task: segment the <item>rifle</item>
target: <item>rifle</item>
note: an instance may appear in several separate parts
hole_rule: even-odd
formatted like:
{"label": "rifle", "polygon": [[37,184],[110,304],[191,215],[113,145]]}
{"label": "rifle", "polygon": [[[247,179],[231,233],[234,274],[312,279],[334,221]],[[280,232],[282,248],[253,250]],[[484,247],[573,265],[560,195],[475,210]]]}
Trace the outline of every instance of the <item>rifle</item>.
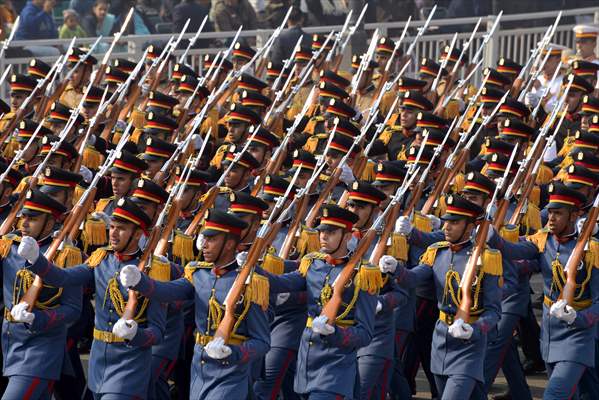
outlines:
{"label": "rifle", "polygon": [[[520,92],[518,96],[518,101],[523,101],[525,98],[526,93],[530,90],[530,86],[537,80],[539,75],[542,71],[551,53],[547,52],[540,65],[538,69],[537,69],[531,74],[530,78],[526,83],[525,87]],[[561,61],[560,63],[560,68],[561,66]]]}
{"label": "rifle", "polygon": [[192,236],[204,218],[206,211],[212,207],[220,191],[220,187],[223,183],[225,178],[229,173],[235,164],[239,161],[241,157],[247,150],[251,141],[255,137],[258,127],[246,142],[244,146],[240,152],[236,153],[234,158],[222,175],[220,177],[216,184],[213,186],[206,192],[204,202],[203,200],[202,205],[185,231],[185,235]]}
{"label": "rifle", "polygon": [[458,59],[454,65],[452,71],[451,70],[451,75],[455,75],[460,64],[466,52],[470,47],[475,36],[481,23],[482,19],[483,18],[479,18],[470,36],[463,46],[462,50]]}
{"label": "rifle", "polygon": [[[121,140],[116,150],[112,150],[109,156],[77,203],[70,212],[62,227],[44,254],[45,258],[51,262],[54,258],[61,247],[65,244],[65,240],[68,238],[70,242],[74,241],[78,233],[80,225],[85,218],[89,210],[92,205],[96,194],[99,181],[107,172],[119,152],[126,141]],[[43,287],[43,281],[37,274],[32,284],[20,301],[28,304],[28,310],[30,311],[34,308]],[[128,137],[128,132],[123,137]]]}
{"label": "rifle", "polygon": [[195,44],[207,21],[208,17],[208,15],[206,15],[202,21],[200,25],[200,26],[191,40],[189,40],[188,44],[185,50],[180,57],[178,62],[181,64],[184,63],[188,53],[190,50]]}
{"label": "rifle", "polygon": [[[380,103],[382,100],[385,93],[390,91],[395,85],[402,76],[407,69],[410,64],[412,60],[408,59],[399,72],[392,81],[386,81],[383,85],[381,90],[377,93],[374,101],[370,107],[365,115],[365,119],[368,120],[375,117],[379,108]],[[395,102],[394,105],[391,109],[395,109]]]}
{"label": "rifle", "polygon": [[[138,86],[140,91],[150,76],[152,76],[152,79],[148,87],[147,94],[155,90],[159,83],[161,76],[169,57],[173,50],[174,37],[171,37],[164,48],[159,57],[155,59],[146,71],[138,83]],[[147,96],[142,102],[139,107],[140,111],[145,111],[149,98]],[[128,101],[128,106],[125,110],[127,115],[135,103],[132,101]],[[143,63],[143,58],[139,63]]]}
{"label": "rifle", "polygon": [[39,123],[32,135],[28,140],[24,147],[20,150],[17,151],[15,155],[10,162],[5,171],[0,174],[0,183],[4,182],[4,180],[7,176],[9,172],[14,166],[22,157],[23,155],[29,148],[37,137],[43,125]]}
{"label": "rifle", "polygon": [[[493,227],[498,230],[503,226],[511,197],[512,197],[513,184],[516,180],[514,179],[501,198],[497,202],[496,210],[494,216]],[[517,143],[512,152],[506,169],[503,178],[497,186],[501,186],[503,190],[503,188],[506,184],[511,168],[515,160],[516,156],[518,152],[520,143]]]}
{"label": "rifle", "polygon": [[457,32],[456,32],[453,37],[450,43],[449,49],[445,58],[442,60],[441,65],[438,72],[434,79],[430,90],[434,93],[436,93],[437,86],[438,86],[441,74],[446,68],[456,43],[457,37]]}
{"label": "rifle", "polygon": [[[38,108],[40,112],[39,116],[44,116],[48,113],[50,105],[58,100],[70,82],[74,73],[80,66],[86,62],[95,50],[102,38],[100,35],[96,40],[86,54],[82,57],[80,56],[74,67],[69,70],[66,76],[58,85],[51,96],[46,96],[48,99],[43,108],[42,107]],[[56,71],[55,77],[59,76],[67,61],[69,52],[64,56],[64,61],[61,65],[61,69]],[[69,51],[72,51],[75,39],[73,38]],[[49,85],[47,93],[49,93],[50,86]]]}
{"label": "rifle", "polygon": [[[290,71],[289,75],[281,89],[275,92],[275,96],[273,100],[271,105],[265,115],[263,119],[268,129],[275,123],[276,119],[280,114],[276,113],[279,111],[285,111],[280,108],[275,109],[275,107],[281,100],[283,96],[287,91],[290,85],[297,67],[298,66],[294,64]],[[273,85],[273,91],[277,84],[276,80]],[[283,68],[277,80],[280,78],[284,70]]]}
{"label": "rifle", "polygon": [[493,205],[499,194],[503,189],[506,183],[516,152],[515,150],[511,156],[510,161],[494,192],[491,202],[487,205],[486,216],[479,226],[476,234],[475,243],[470,258],[469,258],[460,282],[461,293],[461,297],[455,319],[461,318],[465,322],[469,321],[471,307],[473,303],[471,289],[486,246],[486,240],[488,232],[493,221],[498,218],[494,210]]}
{"label": "rifle", "polygon": [[[453,89],[448,97],[445,93],[440,97],[444,100],[438,102],[442,105],[441,108],[445,108],[447,105],[466,84],[474,75],[483,64],[483,60],[480,60],[464,79],[460,80],[457,86]],[[479,91],[482,91],[482,89],[485,85],[488,76],[484,76],[483,82],[479,88]],[[461,114],[466,116],[467,111]],[[473,103],[470,103],[469,106],[473,105]]]}
{"label": "rifle", "polygon": [[[366,11],[368,7],[368,3],[366,3],[363,8],[355,24],[350,28],[348,33],[343,42],[338,53],[335,58],[332,69],[335,72],[337,72],[339,68],[343,58],[344,52],[351,38],[355,33],[358,27],[361,23]],[[350,16],[349,14],[345,20],[349,23]],[[340,35],[344,32],[340,32]],[[323,44],[323,48],[325,47]]]}
{"label": "rifle", "polygon": [[83,154],[88,141],[92,133],[95,129],[98,122],[98,118],[103,115],[106,110],[108,105],[112,99],[116,97],[116,91],[111,97],[110,101],[105,101],[106,96],[108,92],[108,85],[104,91],[101,99],[100,104],[96,113],[91,119],[85,133],[81,138],[76,140],[74,144],[76,144],[79,140],[78,155],[74,163],[73,170],[75,171],[79,171],[83,160]]}
{"label": "rifle", "polygon": [[593,235],[594,226],[597,224],[597,219],[599,215],[599,195],[597,195],[593,203],[592,207],[589,211],[586,218],[574,249],[570,255],[564,269],[566,272],[566,281],[562,291],[561,296],[569,305],[573,305],[574,301],[574,296],[577,285],[576,278],[578,268],[584,260],[583,258],[586,250],[588,251],[589,241]]}
{"label": "rifle", "polygon": [[486,45],[493,35],[497,28],[499,24],[501,18],[503,14],[503,10],[501,11],[500,11],[495,20],[493,25],[486,35],[484,35],[483,41],[481,45],[477,50],[477,51],[472,59],[471,63],[475,65],[478,61],[478,59],[482,54],[482,52]]}
{"label": "rifle", "polygon": [[560,61],[557,68],[555,70],[551,80],[548,85],[544,88],[542,95],[537,104],[533,110],[531,114],[531,121],[535,121],[539,110],[544,101],[544,100],[549,93],[551,88],[560,71],[562,66],[562,62]]}
{"label": "rifle", "polygon": [[[145,273],[150,267],[152,255],[162,256],[166,249],[163,247],[157,247],[162,238],[163,234],[169,235],[170,231],[166,232],[166,228],[170,226],[171,231],[176,221],[180,207],[181,197],[189,176],[189,164],[188,162],[182,176],[186,179],[170,192],[169,197],[164,207],[152,229],[146,246],[138,264],[138,269]],[[125,320],[133,320],[135,316],[138,302],[137,292],[129,288],[127,302],[121,318]],[[168,220],[168,223],[163,230],[164,222]]]}
{"label": "rifle", "polygon": [[264,46],[265,50],[264,50],[260,60],[256,67],[255,74],[256,77],[261,77],[264,70],[268,61],[268,55],[276,39],[279,37],[287,22],[293,9],[293,6],[290,6],[280,25],[276,28],[272,35],[269,38]]}
{"label": "rifle", "polygon": [[[296,115],[293,125],[288,130],[285,136],[273,154],[263,172],[259,176],[252,190],[252,195],[255,196],[259,193],[264,183],[266,176],[278,172],[287,154],[287,145],[290,138],[297,129],[308,109],[310,104],[307,100],[300,113]],[[309,97],[311,97],[314,91],[314,86]]]}
{"label": "rifle", "polygon": [[343,36],[347,30],[353,13],[353,9],[350,9],[347,15],[341,30],[335,34],[335,38],[332,46],[329,52],[328,51],[323,64],[323,69],[326,70],[330,69],[329,66],[330,66],[338,46]]}
{"label": "rifle", "polygon": [[401,206],[405,195],[414,180],[418,174],[419,169],[418,167],[410,177],[406,176],[403,183],[397,190],[395,194],[392,198],[387,208],[390,210],[386,219],[386,223],[380,236],[379,240],[370,256],[369,261],[372,265],[378,265],[379,260],[386,253],[389,238],[394,228],[394,221],[396,221],[400,213]]}
{"label": "rifle", "polygon": [[119,41],[127,28],[135,8],[131,7],[120,30],[115,34],[109,48],[105,54],[100,65],[96,71],[93,83],[94,86],[99,86],[104,78],[107,66],[111,55],[117,42]]}
{"label": "rifle", "polygon": [[280,217],[273,223],[274,215],[278,214],[282,209],[293,187],[298,174],[297,172],[283,196],[278,198],[276,202],[273,210],[270,214],[265,224],[261,226],[248,252],[247,257],[227,295],[224,302],[225,312],[221,321],[215,333],[214,337],[221,337],[227,344],[236,321],[235,312],[236,305],[240,299],[244,292],[245,287],[251,280],[254,268],[257,263],[280,229],[285,218],[291,207],[287,207],[282,213]]}
{"label": "rifle", "polygon": [[14,38],[14,36],[18,28],[20,20],[20,16],[17,16],[17,17],[14,22],[10,33],[8,37],[3,43],[2,47],[0,49],[0,59],[4,61],[4,56],[6,51],[9,47]]}
{"label": "rifle", "polygon": [[377,28],[373,33],[368,50],[361,60],[359,67],[357,71],[353,77],[350,85],[352,89],[350,93],[350,97],[352,100],[352,104],[354,104],[356,100],[356,96],[361,77],[364,71],[367,70],[370,63],[374,55],[378,41],[379,35]]}

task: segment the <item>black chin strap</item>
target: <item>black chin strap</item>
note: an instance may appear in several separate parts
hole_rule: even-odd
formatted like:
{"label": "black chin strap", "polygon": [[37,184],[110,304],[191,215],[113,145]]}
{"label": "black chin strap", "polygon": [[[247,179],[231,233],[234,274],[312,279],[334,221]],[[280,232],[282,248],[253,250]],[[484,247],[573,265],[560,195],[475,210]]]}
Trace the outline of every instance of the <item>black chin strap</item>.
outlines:
{"label": "black chin strap", "polygon": [[136,229],[130,236],[123,250],[123,251],[127,251],[127,250],[133,239],[134,235],[138,228],[136,228]]}
{"label": "black chin strap", "polygon": [[339,241],[337,246],[334,251],[333,251],[330,253],[331,255],[334,254],[338,251],[340,247],[343,242],[344,236],[345,236],[345,232],[344,232]]}
{"label": "black chin strap", "polygon": [[461,234],[459,237],[458,241],[450,242],[453,244],[460,244],[470,239],[468,238],[465,239],[464,236],[466,233],[469,224],[471,223],[467,223],[463,229]]}
{"label": "black chin strap", "polygon": [[222,255],[224,248],[225,244],[229,238],[229,234],[227,233],[225,233],[224,239],[219,250],[217,257],[215,258],[215,262],[214,264],[219,261]]}

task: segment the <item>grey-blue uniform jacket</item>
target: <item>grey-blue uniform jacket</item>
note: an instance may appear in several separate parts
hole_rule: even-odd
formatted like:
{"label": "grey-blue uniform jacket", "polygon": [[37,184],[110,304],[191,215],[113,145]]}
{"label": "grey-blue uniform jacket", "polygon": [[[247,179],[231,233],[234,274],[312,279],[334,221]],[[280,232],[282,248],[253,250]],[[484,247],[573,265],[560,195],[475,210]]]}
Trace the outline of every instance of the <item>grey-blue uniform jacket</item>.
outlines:
{"label": "grey-blue uniform jacket", "polygon": [[[311,328],[311,321],[322,313],[323,301],[327,301],[332,292],[333,283],[347,262],[347,257],[329,262],[323,253],[310,253],[302,258],[298,270],[281,275],[269,275],[271,291],[275,293],[307,291],[307,300],[308,322],[302,334],[297,361],[297,369],[294,386],[296,393],[304,394],[319,391],[335,393],[350,398],[355,398],[357,371],[357,350],[371,342],[374,332],[374,319],[376,307],[376,294],[380,288],[382,278],[378,268],[366,265],[360,266],[351,284],[344,289],[343,296],[344,305],[340,310],[333,334],[326,336],[314,333]],[[366,290],[368,286],[372,289],[373,295]],[[378,281],[378,287],[374,284],[370,285],[374,281]]]}
{"label": "grey-blue uniform jacket", "polygon": [[[42,256],[31,266],[31,271],[38,274],[46,283],[62,287],[81,286],[92,283],[95,288],[95,329],[89,363],[88,386],[92,392],[100,394],[115,393],[144,398],[147,394],[151,370],[152,347],[162,341],[166,322],[166,307],[158,302],[142,298],[138,298],[138,312],[136,318],[138,325],[137,335],[130,341],[118,340],[111,335],[113,326],[120,317],[128,298],[128,289],[121,286],[119,279],[119,273],[122,267],[130,264],[137,265],[142,252],[123,258],[106,247],[95,251],[84,264],[66,269],[57,268]],[[103,339],[98,338],[102,335]]]}
{"label": "grey-blue uniform jacket", "polygon": [[[210,341],[224,313],[224,301],[239,272],[239,265],[234,261],[218,272],[213,269],[213,264],[204,262],[191,262],[185,268],[185,276],[170,282],[159,282],[151,279],[145,275],[135,289],[144,295],[161,302],[170,302],[195,299],[196,342],[192,364],[190,393],[192,399],[211,399],[219,400],[244,399],[248,397],[252,362],[261,358],[269,350],[270,338],[269,326],[266,314],[261,307],[268,304],[268,293],[260,293],[265,299],[265,304],[258,305],[252,297],[260,290],[252,287],[252,296],[247,295],[239,304],[235,315],[243,315],[228,344],[232,350],[232,354],[224,359],[218,360],[210,358],[204,350],[204,346]],[[266,280],[254,274],[252,280],[252,285],[258,280]]]}
{"label": "grey-blue uniform jacket", "polygon": [[483,369],[485,352],[487,345],[487,333],[495,328],[500,316],[501,290],[499,286],[499,279],[502,275],[501,254],[494,250],[486,249],[482,267],[477,274],[472,290],[474,307],[471,311],[471,323],[474,330],[472,337],[468,340],[456,339],[448,334],[448,324],[451,324],[459,305],[460,298],[458,292],[459,284],[472,250],[472,242],[469,241],[459,246],[454,246],[445,241],[431,245],[421,258],[421,264],[411,269],[404,268],[400,263],[399,267],[400,271],[397,279],[400,284],[407,287],[414,287],[426,281],[433,281],[440,313],[440,318],[435,325],[431,354],[431,370],[434,374],[446,376],[457,375],[465,375],[484,383]]}
{"label": "grey-blue uniform jacket", "polygon": [[[24,280],[32,280],[33,276],[28,270],[28,262],[17,254],[19,236],[12,234],[4,237],[2,241],[10,246],[6,248],[8,254],[0,254],[0,262],[2,269],[4,302],[6,307],[2,330],[3,375],[8,377],[16,375],[35,377],[51,380],[59,380],[63,366],[63,362],[67,362],[66,351],[66,339],[68,327],[77,321],[80,315],[82,306],[82,290],[78,287],[55,288],[44,285],[37,302],[44,303],[43,310],[37,306],[32,311],[35,317],[32,324],[9,322],[6,317],[10,315],[9,310],[20,301],[25,292],[23,286]],[[40,252],[44,253],[53,239],[49,237],[40,243]]]}
{"label": "grey-blue uniform jacket", "polygon": [[549,311],[552,304],[559,299],[564,283],[564,269],[577,241],[577,233],[560,240],[548,231],[544,229],[526,239],[522,238],[516,243],[512,243],[494,234],[490,242],[494,247],[500,250],[505,257],[526,260],[537,260],[543,277],[544,302],[541,339],[541,348],[543,359],[548,363],[554,363],[562,361],[570,361],[580,363],[590,367],[594,367],[595,349],[594,343],[596,324],[599,319],[599,264],[597,258],[599,243],[594,238],[590,243],[590,248],[585,257],[584,263],[576,273],[577,288],[575,294],[575,302],[573,306],[577,311],[576,319],[570,327],[566,322],[549,315]]}

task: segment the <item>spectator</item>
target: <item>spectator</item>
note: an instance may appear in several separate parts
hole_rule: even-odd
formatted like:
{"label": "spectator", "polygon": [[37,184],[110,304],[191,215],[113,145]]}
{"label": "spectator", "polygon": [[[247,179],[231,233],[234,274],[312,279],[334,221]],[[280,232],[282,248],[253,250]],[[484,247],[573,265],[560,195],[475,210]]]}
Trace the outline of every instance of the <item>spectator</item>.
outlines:
{"label": "spectator", "polygon": [[[87,16],[94,5],[94,0],[70,0],[69,4],[69,8],[75,10],[78,14],[84,18]],[[85,26],[83,26],[84,28],[85,30]],[[89,36],[93,36],[95,35],[91,35]]]}
{"label": "spectator", "polygon": [[273,45],[271,60],[276,63],[281,63],[290,56],[299,38],[303,35],[303,45],[309,47],[311,46],[311,36],[305,33],[302,28],[304,24],[306,15],[298,8],[294,8],[290,15],[287,24],[287,29],[283,31]]}
{"label": "spectator", "polygon": [[67,9],[63,11],[63,24],[59,30],[59,39],[70,39],[75,37],[79,38],[87,36],[86,32],[81,26],[79,22],[79,15],[75,10],[71,9]]}
{"label": "spectator", "polygon": [[90,14],[86,15],[82,22],[83,27],[87,33],[87,35],[92,37],[105,36],[105,37],[110,36],[113,30],[115,22],[115,15],[108,13],[110,5],[108,0],[96,0]]}
{"label": "spectator", "polygon": [[346,16],[348,12],[348,8],[343,0],[306,0],[306,4],[309,11],[313,16],[317,25],[334,25],[343,24]]}
{"label": "spectator", "polygon": [[16,40],[25,40],[50,39],[58,37],[58,32],[54,22],[52,14],[55,4],[55,0],[30,0],[23,9],[20,15],[20,22],[15,37]]}
{"label": "spectator", "polygon": [[[188,27],[188,32],[194,32],[198,30],[205,16],[209,14],[210,10],[210,5],[203,4],[196,0],[182,0],[179,4],[174,7],[172,12],[174,28],[174,32],[180,32],[183,28],[188,18],[190,19],[190,23]],[[211,29],[210,22],[207,21],[203,31],[210,31]]]}
{"label": "spectator", "polygon": [[257,20],[257,16],[251,4],[246,0],[216,0],[211,11],[211,18],[214,22],[216,31],[235,31],[242,25],[244,30],[254,30],[258,28]]}
{"label": "spectator", "polygon": [[135,0],[124,0],[120,2],[119,12],[116,16],[115,24],[114,24],[112,32],[114,33],[120,30],[131,7],[135,9],[131,20],[125,32],[128,35],[146,35],[154,33],[154,27],[137,8]]}
{"label": "spectator", "polygon": [[3,1],[0,1],[0,39],[5,40],[3,39],[7,38],[12,29],[13,24],[16,18],[16,12],[15,12],[11,2],[7,0]]}

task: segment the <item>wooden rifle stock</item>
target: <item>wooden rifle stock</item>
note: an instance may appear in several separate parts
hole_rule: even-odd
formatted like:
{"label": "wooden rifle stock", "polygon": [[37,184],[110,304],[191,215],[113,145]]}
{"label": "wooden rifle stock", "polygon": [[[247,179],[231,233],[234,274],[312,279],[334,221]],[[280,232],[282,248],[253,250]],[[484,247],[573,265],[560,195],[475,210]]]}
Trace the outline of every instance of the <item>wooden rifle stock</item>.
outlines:
{"label": "wooden rifle stock", "polygon": [[325,202],[329,195],[337,184],[341,173],[341,168],[337,167],[333,173],[329,178],[325,186],[321,192],[317,200],[310,211],[306,219],[306,225],[311,228],[313,227],[316,219],[317,219],[320,209]]}
{"label": "wooden rifle stock", "polygon": [[194,234],[204,217],[205,212],[212,207],[220,190],[218,186],[214,186],[206,193],[206,197],[199,211],[195,214],[193,219],[188,227],[185,232],[186,235],[190,236]]}
{"label": "wooden rifle stock", "polygon": [[179,214],[181,210],[181,203],[179,200],[175,200],[172,205],[168,215],[167,221],[163,229],[155,249],[154,252],[155,255],[165,255],[167,252],[169,244],[169,238],[171,233],[175,227]]}
{"label": "wooden rifle stock", "polygon": [[410,216],[412,212],[415,208],[418,202],[422,196],[424,183],[418,182],[412,195],[408,204],[404,210],[402,215],[405,216]]}
{"label": "wooden rifle stock", "polygon": [[359,267],[360,264],[364,255],[370,246],[371,242],[376,238],[376,231],[371,228],[359,243],[354,253],[335,280],[333,287],[333,292],[330,299],[322,309],[321,315],[326,316],[329,324],[334,324],[343,301],[343,293],[349,282],[353,279],[356,272],[356,267]]}
{"label": "wooden rifle stock", "polygon": [[259,176],[257,181],[252,189],[251,196],[256,196],[261,190],[267,176],[275,173],[275,172],[280,170],[281,166],[287,155],[287,150],[285,145],[285,148],[281,148],[276,158],[270,159],[268,164],[264,171]]}
{"label": "wooden rifle stock", "polygon": [[308,191],[306,191],[299,204],[295,213],[295,216],[290,225],[288,230],[287,235],[281,247],[279,255],[284,260],[288,258],[294,245],[294,240],[297,233],[300,228],[308,207],[309,197]]}
{"label": "wooden rifle stock", "polygon": [[18,213],[21,209],[26,199],[27,191],[37,186],[38,176],[32,176],[27,185],[19,194],[17,199],[13,205],[11,211],[7,216],[0,226],[0,236],[5,235],[12,231],[14,223],[16,219]]}
{"label": "wooden rifle stock", "polygon": [[461,297],[459,306],[455,317],[456,319],[461,318],[464,322],[468,323],[470,318],[470,312],[473,302],[471,290],[477,271],[478,263],[482,258],[486,244],[486,238],[491,225],[491,221],[485,218],[480,225],[478,230],[474,247],[463,274],[460,286],[461,286]]}
{"label": "wooden rifle stock", "polygon": [[377,265],[381,257],[386,253],[388,240],[393,231],[394,227],[394,223],[397,219],[399,215],[401,206],[399,201],[390,211],[388,216],[387,216],[385,225],[378,241],[371,255],[370,260],[371,264]]}

